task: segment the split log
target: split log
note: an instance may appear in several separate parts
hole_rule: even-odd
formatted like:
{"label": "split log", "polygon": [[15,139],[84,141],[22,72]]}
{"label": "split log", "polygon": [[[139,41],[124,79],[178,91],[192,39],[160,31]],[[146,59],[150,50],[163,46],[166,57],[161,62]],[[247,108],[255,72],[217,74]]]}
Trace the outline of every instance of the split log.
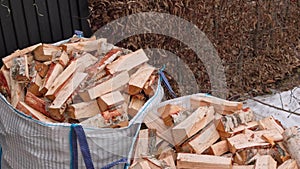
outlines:
{"label": "split log", "polygon": [[76,119],[89,118],[101,113],[99,112],[101,112],[98,106],[98,105],[97,101],[93,100],[94,101],[87,102],[83,102],[75,104],[72,104],[68,106],[67,111],[70,117],[74,119]]}
{"label": "split log", "polygon": [[109,73],[112,74],[113,74],[124,71],[128,71],[148,61],[149,60],[144,51],[142,50],[144,49],[140,49],[136,51],[128,54],[126,55],[121,56],[115,61],[110,64],[106,67]]}
{"label": "split log", "polygon": [[58,57],[53,60],[57,62],[60,64],[65,68],[67,65],[70,59],[68,55],[65,51],[59,51],[58,50],[57,55],[60,55]]}
{"label": "split log", "polygon": [[145,84],[148,80],[153,72],[154,72],[155,68],[147,64],[143,64],[130,78],[129,83],[129,94],[131,95],[135,95],[140,93],[143,89],[145,85]]}
{"label": "split log", "polygon": [[49,107],[51,109],[59,109],[67,100],[73,93],[79,85],[84,79],[87,75],[86,73],[77,72],[68,80],[58,93],[56,98],[55,99]]}
{"label": "split log", "polygon": [[38,47],[42,45],[41,43],[34,45],[21,50],[17,50],[13,53],[10,55],[6,57],[2,58],[3,63],[6,67],[6,68],[10,69],[13,65],[13,60],[17,57],[22,56],[33,51],[34,50]]}
{"label": "split log", "polygon": [[298,169],[296,161],[292,159],[290,159],[286,161],[277,168],[278,169]]}
{"label": "split log", "polygon": [[131,117],[134,117],[142,107],[145,103],[145,101],[143,100],[141,100],[136,97],[132,97],[132,98],[129,104],[127,112]]}
{"label": "split log", "polygon": [[25,103],[34,109],[43,114],[49,117],[50,115],[48,111],[46,109],[46,104],[45,100],[44,100],[40,98],[39,98],[30,92],[27,92],[25,98]]}
{"label": "split log", "polygon": [[220,156],[203,155],[191,154],[183,153],[179,153],[177,159],[177,168],[194,169],[231,169],[232,167],[232,165],[231,158],[219,157]]}
{"label": "split log", "polygon": [[24,101],[25,94],[24,91],[24,87],[22,85],[12,78],[11,73],[12,75],[11,69],[10,71],[10,81],[9,79],[11,86],[10,85],[11,93],[11,105],[15,108],[18,103],[18,102],[23,101]]}
{"label": "split log", "polygon": [[[130,169],[154,169],[152,168],[151,168],[148,161],[143,159],[144,160],[140,160],[134,163],[130,166]],[[160,169],[159,167],[158,169]]]}
{"label": "split log", "polygon": [[223,115],[230,114],[234,113],[234,112],[242,109],[243,105],[243,103],[241,102],[237,102],[229,101],[222,99],[210,96],[204,97],[199,97],[195,96],[190,98],[192,108],[196,109],[197,108],[200,106],[210,106],[210,105],[214,106],[216,112]]}
{"label": "split log", "polygon": [[290,154],[293,159],[297,162],[298,168],[300,168],[300,135],[299,128],[297,127],[292,127],[287,129],[286,129],[283,134],[284,141],[284,145]]}
{"label": "split log", "polygon": [[124,99],[121,93],[119,92],[121,91],[116,91],[100,96],[97,100],[98,104],[101,111],[105,111],[112,108],[120,105],[124,103]]}
{"label": "split log", "polygon": [[175,162],[173,161],[175,161],[172,155],[170,155],[164,158],[160,159],[165,167],[166,167],[170,169],[176,169]]}
{"label": "split log", "polygon": [[250,108],[247,108],[240,111],[236,111],[235,113],[228,115],[226,115],[222,117],[218,120],[217,129],[220,131],[231,132],[240,125],[245,124],[254,120],[254,114]]}
{"label": "split log", "polygon": [[272,129],[274,130],[268,130],[256,131],[254,132],[249,130],[245,130],[245,133],[239,134],[227,139],[227,140],[229,144],[229,148],[232,153],[234,153],[239,150],[249,149],[254,148],[264,148],[269,147],[272,145],[263,139],[262,138],[263,135],[273,139],[275,141],[281,141],[283,138],[281,134],[276,130]]}
{"label": "split log", "polygon": [[232,169],[254,169],[254,165],[234,165],[233,164]]}
{"label": "split log", "polygon": [[226,140],[221,140],[223,141],[220,141],[210,146],[209,151],[208,151],[210,155],[220,156],[228,152],[229,151],[228,144]]}
{"label": "split log", "polygon": [[280,123],[271,116],[269,117],[267,117],[259,121],[260,130],[261,129],[266,129],[264,130],[273,129],[279,130],[277,131],[282,134],[284,131],[284,130],[281,124],[277,124]]}
{"label": "split log", "polygon": [[[256,130],[258,127],[259,126],[257,121],[252,121],[245,124],[242,124],[235,128],[230,132],[221,131],[225,129],[222,127],[220,131],[220,129],[220,126],[217,125],[220,125],[220,121],[221,120],[218,120],[214,123],[216,123],[217,129],[222,139],[223,138],[225,139],[231,137],[237,134],[241,133],[245,130],[248,129],[252,130]],[[223,123],[222,125],[223,126]]]}
{"label": "split log", "polygon": [[276,169],[277,163],[272,157],[268,155],[263,155],[265,156],[259,156],[259,157],[256,161],[255,165],[255,169]]}
{"label": "split log", "polygon": [[200,154],[202,153],[217,141],[220,137],[215,127],[214,123],[210,123],[209,125],[205,127],[202,131],[194,136],[189,140],[181,146],[183,152],[189,152],[191,151],[197,153],[195,154]]}
{"label": "split log", "polygon": [[53,100],[55,99],[55,94],[60,88],[69,78],[76,70],[77,66],[77,61],[75,60],[76,61],[72,61],[66,69],[64,69],[62,73],[60,73],[54,81],[49,87],[47,93],[45,95],[48,99]]}
{"label": "split log", "polygon": [[51,61],[53,58],[53,54],[59,51],[61,51],[61,48],[53,45],[47,44],[43,44],[39,46],[33,51],[34,57],[35,60],[43,62],[46,61]]}
{"label": "split log", "polygon": [[0,71],[0,93],[2,93],[5,97],[9,98],[11,97],[10,84],[9,70],[6,70],[3,66]]}
{"label": "split log", "polygon": [[35,95],[36,96],[40,97],[41,95],[42,97],[42,93],[38,90],[42,87],[43,84],[42,79],[38,73],[36,73],[35,77],[32,78],[31,82],[30,82],[28,87],[27,90],[28,91]]}
{"label": "split log", "polygon": [[206,107],[200,107],[187,118],[183,121],[171,129],[174,138],[175,144],[178,145],[182,143],[189,138],[195,134],[209,124],[214,118],[214,109],[211,105],[211,107],[208,107],[204,106]]}
{"label": "split log", "polygon": [[19,102],[17,105],[18,109],[28,115],[43,122],[47,122],[56,123],[58,122],[48,117],[36,110],[30,107],[30,106],[23,102]]}
{"label": "split log", "polygon": [[172,116],[174,114],[178,114],[181,110],[182,112],[183,108],[179,106],[171,104],[168,104],[164,106],[157,109],[159,110],[156,110],[159,112],[161,119],[165,122],[163,123],[167,126],[172,126],[174,124]]}
{"label": "split log", "polygon": [[82,72],[84,72],[87,67],[96,63],[98,59],[94,56],[89,53],[85,53],[81,55],[80,56],[75,58],[77,61],[77,71]]}
{"label": "split log", "polygon": [[88,94],[90,100],[96,99],[96,98],[101,96],[105,94],[115,90],[123,86],[128,83],[129,79],[129,76],[127,72],[123,72],[106,81],[92,88],[87,90]]}
{"label": "split log", "polygon": [[148,81],[146,82],[143,90],[146,95],[146,96],[151,97],[153,96],[157,87],[157,75],[153,75],[155,74],[151,75]]}
{"label": "split log", "polygon": [[63,67],[63,66],[57,63],[52,63],[50,66],[46,76],[45,77],[43,85],[40,89],[40,92],[44,94],[46,93],[52,84],[58,76],[62,73],[64,68]]}
{"label": "split log", "polygon": [[85,120],[80,123],[83,126],[88,127],[92,127],[101,128],[109,126],[107,125],[106,121],[101,114],[98,114],[94,116]]}
{"label": "split log", "polygon": [[68,53],[69,53],[73,51],[80,51],[89,52],[96,51],[101,49],[102,44],[106,43],[106,39],[101,38],[101,39],[94,40],[90,40],[81,42],[73,43],[66,43],[62,45],[62,46],[66,48],[67,52]]}
{"label": "split log", "polygon": [[43,63],[41,63],[37,61],[35,61],[35,69],[39,75],[43,78],[46,76],[49,68],[49,66]]}
{"label": "split log", "polygon": [[13,65],[10,70],[11,71],[11,75],[14,80],[19,81],[28,81],[29,79],[29,71],[27,59],[27,55],[24,55],[24,56],[16,58],[13,61]]}

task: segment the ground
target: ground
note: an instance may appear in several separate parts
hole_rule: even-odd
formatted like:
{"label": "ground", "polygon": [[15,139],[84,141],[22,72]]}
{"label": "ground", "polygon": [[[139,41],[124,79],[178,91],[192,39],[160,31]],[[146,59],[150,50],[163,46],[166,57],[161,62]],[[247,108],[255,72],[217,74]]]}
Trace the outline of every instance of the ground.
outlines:
{"label": "ground", "polygon": [[[198,1],[182,0],[125,1],[117,0],[90,0],[90,21],[93,32],[110,22],[121,17],[142,12],[162,12],[178,16],[196,25],[200,30],[204,32],[217,50],[225,68],[227,87],[229,91],[227,98],[231,100],[237,100],[249,97],[271,93],[275,91],[282,91],[290,89],[300,84],[300,18],[300,1],[281,0],[277,1],[208,1],[202,0]],[[178,56],[187,64],[194,74],[199,87],[199,92],[204,92],[211,93],[210,81],[203,63],[197,58],[195,53],[184,44],[176,39],[156,34],[142,34],[127,38],[116,45],[134,50],[141,48],[157,48],[167,50]],[[174,79],[172,72],[168,72],[173,87],[176,89],[178,85]],[[135,23],[120,23],[120,27],[131,27]],[[189,86],[189,82],[183,83],[187,90],[192,90],[193,86]],[[168,29],[167,25],[170,24],[167,20],[164,26]]]}

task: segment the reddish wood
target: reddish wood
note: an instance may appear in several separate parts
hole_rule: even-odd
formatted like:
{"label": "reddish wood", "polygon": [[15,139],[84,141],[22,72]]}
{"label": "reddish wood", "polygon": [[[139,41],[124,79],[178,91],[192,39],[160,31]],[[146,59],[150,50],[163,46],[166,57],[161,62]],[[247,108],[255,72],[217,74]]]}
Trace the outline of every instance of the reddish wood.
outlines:
{"label": "reddish wood", "polygon": [[49,113],[46,109],[46,103],[43,99],[39,98],[30,92],[27,92],[25,98],[25,103],[34,109],[49,117],[50,115]]}

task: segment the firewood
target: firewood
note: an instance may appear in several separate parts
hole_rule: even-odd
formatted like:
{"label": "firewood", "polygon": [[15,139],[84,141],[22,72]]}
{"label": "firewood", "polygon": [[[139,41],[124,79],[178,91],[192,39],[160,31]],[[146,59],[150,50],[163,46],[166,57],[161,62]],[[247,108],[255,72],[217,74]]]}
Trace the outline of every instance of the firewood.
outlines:
{"label": "firewood", "polygon": [[255,169],[276,169],[277,163],[272,157],[268,155],[263,155],[265,156],[260,156],[256,161],[255,165]]}
{"label": "firewood", "polygon": [[269,130],[255,131],[255,132],[248,130],[244,130],[247,132],[240,134],[238,134],[232,137],[227,139],[229,144],[229,148],[232,153],[234,153],[238,150],[248,149],[255,148],[260,148],[269,147],[272,145],[264,140],[264,139],[260,138],[264,135],[268,137],[273,139],[275,141],[280,141],[283,139],[281,134],[276,130]]}
{"label": "firewood", "polygon": [[6,68],[10,69],[13,65],[13,60],[17,57],[22,56],[33,51],[34,50],[38,47],[42,45],[41,43],[37,44],[23,49],[21,50],[17,50],[13,53],[10,55],[6,57],[2,58],[3,63],[6,67]]}
{"label": "firewood", "polygon": [[220,156],[203,155],[193,154],[183,153],[179,153],[177,159],[177,168],[194,169],[231,169],[232,167],[232,165],[231,158],[219,157]]}
{"label": "firewood", "polygon": [[30,92],[27,92],[25,98],[25,103],[34,109],[43,114],[49,117],[50,115],[48,111],[46,109],[46,104],[45,100],[44,100],[40,98],[39,98]]}
{"label": "firewood", "polygon": [[246,124],[254,120],[254,115],[251,109],[247,108],[240,111],[236,111],[235,113],[221,117],[222,118],[218,120],[217,129],[217,130],[222,131],[229,132],[233,132],[234,129],[241,125]]}
{"label": "firewood", "polygon": [[24,55],[24,56],[16,58],[13,61],[13,65],[10,70],[11,70],[11,76],[12,76],[14,80],[19,81],[28,81],[29,79],[29,71],[27,59],[27,55]]}
{"label": "firewood", "polygon": [[182,112],[183,108],[179,106],[170,104],[168,104],[164,106],[159,108],[157,111],[159,112],[161,119],[165,122],[163,123],[167,126],[172,126],[174,124],[173,119],[171,115],[174,114],[178,114],[181,110]]}
{"label": "firewood", "polygon": [[17,81],[13,79],[11,73],[12,75],[11,69],[10,71],[10,81],[9,79],[10,83],[11,97],[11,105],[15,108],[18,103],[18,102],[23,101],[24,101],[25,94],[24,91],[24,86],[23,88],[22,84],[18,83]]}
{"label": "firewood", "polygon": [[234,165],[233,164],[232,169],[254,169],[254,165]]}
{"label": "firewood", "polygon": [[73,43],[66,43],[61,46],[66,47],[67,53],[70,53],[72,51],[79,51],[90,52],[100,50],[102,44],[105,43],[106,43],[106,39],[101,39],[103,38],[95,40],[90,40],[81,42]]}
{"label": "firewood", "polygon": [[134,161],[138,161],[137,160],[142,158],[145,156],[150,156],[155,154],[156,153],[152,150],[155,148],[156,138],[156,130],[154,129],[143,129],[145,130],[140,130],[138,137],[138,139],[136,143],[136,146],[134,156]]}
{"label": "firewood", "polygon": [[79,85],[84,79],[87,75],[86,73],[77,72],[68,80],[58,93],[56,98],[55,99],[51,104],[49,107],[49,109],[60,109],[67,100],[72,94]]}
{"label": "firewood", "polygon": [[135,95],[139,93],[143,90],[144,87],[146,82],[147,82],[153,72],[154,72],[155,68],[147,64],[145,64],[139,68],[130,78],[129,83],[129,94],[131,95]]}
{"label": "firewood", "polygon": [[2,67],[0,71],[0,93],[2,93],[5,97],[10,98],[11,96],[10,83],[9,70],[6,70],[5,67]]}
{"label": "firewood", "polygon": [[182,149],[184,152],[188,152],[191,151],[197,153],[195,154],[200,154],[202,153],[217,141],[220,137],[215,127],[214,123],[210,123],[209,125],[205,127],[202,131],[193,137],[185,143],[182,145]]}
{"label": "firewood", "polygon": [[56,123],[58,122],[48,117],[36,110],[30,107],[30,106],[23,102],[19,102],[18,104],[18,108],[20,108],[20,111],[24,112],[26,114],[31,116],[36,119],[41,120],[39,121],[46,122]]}
{"label": "firewood", "polygon": [[277,123],[277,121],[271,116],[269,117],[267,117],[259,121],[260,130],[261,129],[274,129],[278,130],[278,132],[282,134],[284,131],[283,127]]}
{"label": "firewood", "polygon": [[113,107],[115,107],[124,103],[124,99],[121,93],[119,92],[121,91],[116,91],[100,96],[97,100],[98,104],[101,111],[105,111]]}
{"label": "firewood", "polygon": [[221,137],[226,139],[227,138],[231,137],[235,135],[243,132],[244,130],[249,129],[254,130],[258,128],[258,126],[259,126],[257,121],[252,121],[245,124],[242,124],[232,129],[232,131],[228,132],[222,131],[220,130],[224,130],[224,128],[219,126],[220,124],[220,120],[218,120],[214,123],[216,123],[217,129]]}
{"label": "firewood", "polygon": [[34,59],[38,61],[44,62],[45,61],[51,61],[53,58],[53,53],[57,52],[61,50],[61,48],[53,45],[47,44],[43,44],[39,46],[33,51],[34,55]]}
{"label": "firewood", "polygon": [[220,141],[210,146],[209,150],[209,154],[212,155],[220,156],[228,152],[229,151],[228,144],[226,140],[221,140],[223,141]]}
{"label": "firewood", "polygon": [[290,154],[293,159],[297,162],[298,168],[300,168],[300,135],[299,128],[297,127],[291,127],[287,129],[286,129],[283,134],[284,141],[284,145]]}
{"label": "firewood", "polygon": [[50,66],[46,76],[45,77],[43,85],[40,89],[40,92],[44,94],[46,93],[52,84],[55,80],[63,71],[63,66],[60,64],[56,63],[52,63]]}
{"label": "firewood", "polygon": [[237,102],[229,101],[214,97],[210,96],[204,97],[199,97],[193,96],[195,97],[191,97],[191,105],[194,109],[199,107],[200,106],[208,106],[210,105],[214,106],[216,112],[220,114],[226,115],[227,114],[231,114],[236,111],[241,110],[243,106],[243,103],[241,102]]}
{"label": "firewood", "polygon": [[89,127],[94,127],[101,128],[106,127],[108,126],[105,120],[101,114],[98,114],[94,116],[85,120],[80,123],[82,126]]}
{"label": "firewood", "polygon": [[90,100],[96,99],[96,98],[101,96],[105,94],[115,90],[123,86],[128,83],[129,80],[129,76],[127,72],[123,72],[106,81],[92,88],[87,90]]}
{"label": "firewood", "polygon": [[42,97],[42,93],[38,90],[42,87],[43,81],[42,83],[42,79],[38,73],[37,72],[34,78],[32,78],[31,82],[30,82],[28,87],[27,90],[36,96],[40,97],[41,95]]}
{"label": "firewood", "polygon": [[72,61],[66,69],[64,69],[62,73],[58,75],[56,79],[54,81],[49,87],[47,93],[45,95],[48,99],[53,100],[55,99],[54,93],[57,92],[57,91],[69,78],[76,70],[77,66],[77,61],[75,60],[76,61]]}
{"label": "firewood", "polygon": [[187,118],[183,121],[174,127],[173,127],[171,131],[174,138],[175,144],[178,145],[182,143],[189,138],[195,134],[209,124],[214,118],[214,109],[211,105],[211,107],[200,107]]}
{"label": "firewood", "polygon": [[298,169],[296,161],[292,159],[290,159],[286,161],[277,168],[278,169]]}
{"label": "firewood", "polygon": [[151,75],[148,81],[145,83],[144,88],[143,90],[145,94],[149,97],[152,97],[154,94],[157,87],[157,75]]}
{"label": "firewood", "polygon": [[35,61],[35,69],[39,75],[43,78],[46,76],[49,68],[49,66],[43,63],[42,63]]}
{"label": "firewood", "polygon": [[[132,164],[133,165],[129,168],[132,169],[154,169],[152,168],[151,168],[148,161],[143,159],[141,160],[140,160]],[[158,169],[160,169],[159,166]]]}
{"label": "firewood", "polygon": [[53,59],[58,62],[60,64],[65,68],[67,65],[70,59],[68,55],[65,51],[59,51],[58,50],[57,55],[60,55],[56,58]]}
{"label": "firewood", "polygon": [[77,71],[82,72],[84,72],[87,67],[96,63],[98,59],[94,56],[89,53],[84,53],[78,57],[74,58],[77,60]]}
{"label": "firewood", "polygon": [[126,55],[120,56],[118,59],[107,66],[107,69],[110,74],[113,74],[124,71],[128,71],[148,61],[149,60],[145,53],[142,49],[140,49],[136,51],[128,54]]}
{"label": "firewood", "polygon": [[141,100],[136,97],[132,97],[131,101],[130,102],[128,107],[128,111],[127,111],[130,116],[133,117],[137,114],[137,113],[142,107],[145,103],[145,101],[143,100]]}
{"label": "firewood", "polygon": [[175,161],[172,155],[170,155],[168,156],[161,159],[159,159],[163,162],[164,166],[169,168],[170,169],[176,169],[175,162],[173,161]]}
{"label": "firewood", "polygon": [[70,117],[74,119],[79,119],[92,117],[98,114],[100,114],[100,110],[98,106],[97,101],[93,100],[94,101],[87,102],[83,102],[75,104],[72,104],[68,106],[67,112],[68,112]]}

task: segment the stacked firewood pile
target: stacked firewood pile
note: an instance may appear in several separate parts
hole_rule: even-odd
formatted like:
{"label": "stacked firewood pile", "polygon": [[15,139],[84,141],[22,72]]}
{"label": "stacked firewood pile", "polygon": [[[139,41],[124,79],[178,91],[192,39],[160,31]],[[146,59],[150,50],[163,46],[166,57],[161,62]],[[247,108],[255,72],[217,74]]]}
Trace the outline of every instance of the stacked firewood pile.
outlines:
{"label": "stacked firewood pile", "polygon": [[[242,102],[232,102],[209,96],[205,97],[195,96],[191,96],[188,103],[184,104],[176,102],[160,106],[156,111],[149,113],[145,120],[148,129],[141,130],[136,147],[132,169],[142,168],[144,169],[149,168],[154,169],[169,168],[173,169],[180,168],[219,169],[296,169],[300,166],[300,155],[299,151],[300,135],[299,129],[296,127],[285,129],[278,120],[272,117],[267,117],[260,120],[256,120],[256,116],[250,108],[243,108]],[[186,106],[189,102],[191,106]]]}
{"label": "stacked firewood pile", "polygon": [[11,104],[15,108],[35,119],[45,122],[63,122],[80,123],[85,126],[102,127],[120,127],[127,126],[129,120],[133,118],[149,97],[153,95],[157,86],[157,69],[147,64],[148,58],[142,49],[132,52],[126,49],[120,48],[106,42],[106,39],[84,38],[79,38],[75,36],[67,42],[59,45],[39,44],[17,51],[3,59],[4,66],[0,70],[0,86],[1,92]]}

